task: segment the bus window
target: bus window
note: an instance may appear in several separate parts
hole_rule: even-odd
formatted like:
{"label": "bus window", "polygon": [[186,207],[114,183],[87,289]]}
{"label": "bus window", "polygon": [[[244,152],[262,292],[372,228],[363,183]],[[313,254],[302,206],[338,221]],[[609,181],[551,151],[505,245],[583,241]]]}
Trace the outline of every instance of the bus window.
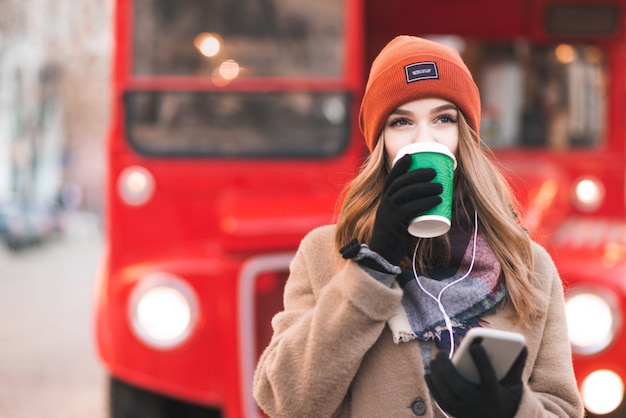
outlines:
{"label": "bus window", "polygon": [[223,62],[236,63],[241,70],[239,77],[337,77],[341,75],[345,53],[344,36],[344,5],[342,1],[334,0],[298,1],[286,0],[133,0],[133,74],[138,75],[148,75],[215,76]]}
{"label": "bus window", "polygon": [[480,90],[482,106],[481,137],[490,146],[496,148],[526,147],[545,148],[556,150],[598,146],[604,137],[606,120],[606,64],[603,52],[593,45],[553,44],[555,45],[535,44],[522,40],[511,43],[496,43],[462,39],[454,37],[432,37],[437,41],[451,43],[460,51],[471,70]]}
{"label": "bus window", "polygon": [[347,147],[349,139],[348,110],[350,106],[348,94],[331,92],[206,92],[134,91],[126,94],[126,113],[127,137],[134,149],[145,155],[160,156],[203,156],[240,158],[255,157],[328,157],[337,155]]}

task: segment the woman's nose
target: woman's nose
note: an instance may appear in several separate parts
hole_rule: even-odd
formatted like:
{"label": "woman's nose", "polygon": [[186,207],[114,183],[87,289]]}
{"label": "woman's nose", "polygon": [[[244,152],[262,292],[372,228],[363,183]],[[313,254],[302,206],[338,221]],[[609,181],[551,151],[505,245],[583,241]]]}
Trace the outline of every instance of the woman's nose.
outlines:
{"label": "woman's nose", "polygon": [[433,137],[432,133],[428,127],[426,126],[417,125],[415,130],[415,134],[412,142],[416,143],[421,142],[435,142],[434,135]]}

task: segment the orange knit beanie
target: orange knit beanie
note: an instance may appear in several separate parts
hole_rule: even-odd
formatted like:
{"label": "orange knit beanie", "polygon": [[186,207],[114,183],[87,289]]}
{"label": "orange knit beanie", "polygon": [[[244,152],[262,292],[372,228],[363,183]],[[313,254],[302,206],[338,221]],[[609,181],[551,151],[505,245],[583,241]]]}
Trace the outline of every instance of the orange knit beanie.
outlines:
{"label": "orange knit beanie", "polygon": [[455,104],[465,116],[472,129],[478,133],[480,125],[480,99],[479,92],[470,72],[457,51],[445,45],[417,37],[403,35],[395,38],[385,46],[373,62],[360,110],[359,123],[368,148],[372,151],[378,140],[386,120],[392,111],[405,103],[422,98],[442,98]]}

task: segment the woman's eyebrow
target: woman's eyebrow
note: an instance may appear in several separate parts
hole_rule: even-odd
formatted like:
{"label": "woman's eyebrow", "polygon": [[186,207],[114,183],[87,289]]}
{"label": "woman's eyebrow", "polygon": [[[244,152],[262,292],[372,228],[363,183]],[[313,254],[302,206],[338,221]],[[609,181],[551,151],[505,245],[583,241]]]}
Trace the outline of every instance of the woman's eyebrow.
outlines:
{"label": "woman's eyebrow", "polygon": [[397,115],[411,115],[412,113],[411,111],[399,108],[397,108],[391,112],[392,115],[396,114]]}
{"label": "woman's eyebrow", "polygon": [[458,109],[455,105],[451,104],[444,104],[444,105],[436,107],[431,110],[431,113],[436,113],[448,110],[453,110],[457,111]]}
{"label": "woman's eyebrow", "polygon": [[[449,110],[453,110],[457,111],[459,109],[454,104],[448,103],[450,104],[445,104],[431,109],[430,112],[431,114]],[[391,113],[391,115],[410,115],[414,113],[409,110],[404,109],[400,108],[395,108]]]}

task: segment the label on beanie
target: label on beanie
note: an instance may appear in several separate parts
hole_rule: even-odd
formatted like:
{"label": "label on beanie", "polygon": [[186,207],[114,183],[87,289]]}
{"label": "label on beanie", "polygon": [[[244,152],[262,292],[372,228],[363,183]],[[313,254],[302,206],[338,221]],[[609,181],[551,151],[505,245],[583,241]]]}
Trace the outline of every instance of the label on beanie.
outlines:
{"label": "label on beanie", "polygon": [[437,66],[435,62],[421,62],[419,63],[415,63],[405,66],[406,79],[407,83],[427,79],[439,79],[438,73]]}

